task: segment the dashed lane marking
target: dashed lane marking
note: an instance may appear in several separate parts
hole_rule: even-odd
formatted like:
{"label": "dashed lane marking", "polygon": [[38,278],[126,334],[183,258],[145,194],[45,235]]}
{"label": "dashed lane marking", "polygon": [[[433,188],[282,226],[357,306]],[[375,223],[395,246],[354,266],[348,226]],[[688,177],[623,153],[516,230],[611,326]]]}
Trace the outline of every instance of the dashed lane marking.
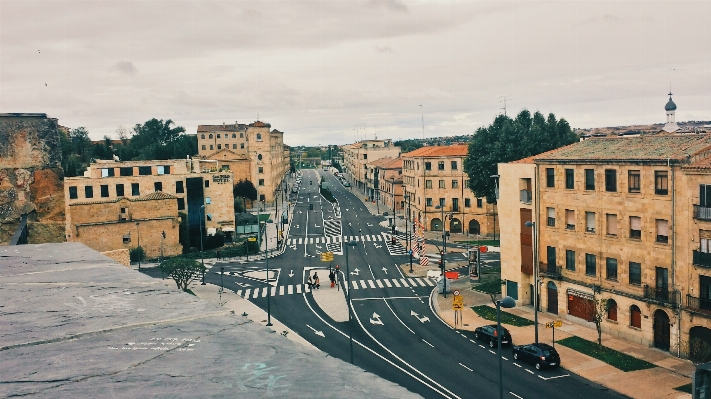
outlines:
{"label": "dashed lane marking", "polygon": [[459,365],[470,371],[474,371],[472,369],[468,367],[461,363],[459,363]]}
{"label": "dashed lane marking", "polygon": [[424,342],[433,348],[434,348],[434,345],[430,344],[430,343],[423,339],[421,340]]}
{"label": "dashed lane marking", "polygon": [[530,370],[526,369],[525,370],[531,374],[534,374],[534,372]]}

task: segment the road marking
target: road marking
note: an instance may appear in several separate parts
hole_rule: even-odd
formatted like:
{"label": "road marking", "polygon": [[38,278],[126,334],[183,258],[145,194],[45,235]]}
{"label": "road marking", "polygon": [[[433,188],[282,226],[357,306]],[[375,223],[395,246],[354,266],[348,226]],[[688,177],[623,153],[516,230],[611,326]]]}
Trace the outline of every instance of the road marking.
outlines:
{"label": "road marking", "polygon": [[467,336],[463,334],[460,333],[461,336],[465,338],[467,338]]}
{"label": "road marking", "polygon": [[407,281],[403,278],[400,279],[400,280],[402,283],[404,287],[409,287]]}
{"label": "road marking", "polygon": [[472,369],[468,367],[461,363],[459,363],[459,365],[470,371],[474,371]]}
{"label": "road marking", "polygon": [[416,279],[414,280],[418,283],[423,287],[426,287],[427,286],[422,279]]}
{"label": "road marking", "polygon": [[287,291],[288,295],[292,295],[293,294],[293,290],[294,286],[292,285],[288,285],[288,287]]}
{"label": "road marking", "polygon": [[470,340],[469,338],[470,342],[471,342],[475,344],[477,343],[473,340],[471,338]]}
{"label": "road marking", "polygon": [[301,294],[302,290],[302,286],[303,285],[300,284],[296,285],[296,292],[297,294]]}
{"label": "road marking", "polygon": [[242,296],[242,294],[243,290],[239,290],[235,292],[238,296]]}
{"label": "road marking", "polygon": [[490,353],[495,354],[497,353],[492,350],[489,350]]}
{"label": "road marking", "polygon": [[[407,296],[403,297],[387,297],[386,299],[390,300],[395,299],[417,299],[421,301],[420,297],[421,298],[427,296]],[[351,301],[357,301],[376,300],[382,300],[385,298],[381,297],[372,297],[368,298],[352,298]]]}
{"label": "road marking", "polygon": [[371,288],[375,288],[375,286],[372,280],[368,280],[368,284],[370,287]]}
{"label": "road marking", "polygon": [[522,397],[512,392],[509,392],[509,393],[519,399],[523,399]]}
{"label": "road marking", "polygon": [[279,293],[279,295],[284,295],[284,286],[280,286]]}
{"label": "road marking", "polygon": [[351,282],[353,286],[353,289],[359,289],[359,287],[357,281],[354,280]]}
{"label": "road marking", "polygon": [[362,287],[362,288],[366,289],[368,288],[366,282],[365,284],[365,280],[359,280]]}
{"label": "road marking", "polygon": [[538,377],[544,380],[548,380],[560,378],[567,377],[570,375],[568,374],[563,375],[550,377],[547,377],[547,378],[540,375],[538,375]]}
{"label": "road marking", "polygon": [[391,288],[392,286],[389,280],[387,279],[383,279],[383,281],[388,288]]}
{"label": "road marking", "polygon": [[518,367],[521,368],[522,366],[514,362],[513,364]]}
{"label": "road marking", "polygon": [[418,287],[418,285],[413,278],[408,278],[407,280],[410,285],[410,286],[414,287]]}
{"label": "road marking", "polygon": [[272,296],[276,296],[276,287],[272,287],[271,290],[271,291],[270,295]]}
{"label": "road marking", "polygon": [[479,344],[479,348],[480,347],[484,349],[486,349],[483,345]]}
{"label": "road marking", "polygon": [[531,374],[534,374],[534,372],[530,370],[527,369],[525,370]]}
{"label": "road marking", "polygon": [[392,279],[392,283],[397,287],[399,288],[402,286],[399,283],[396,279]]}
{"label": "road marking", "polygon": [[259,294],[259,288],[255,288],[253,292],[252,298],[258,298]]}
{"label": "road marking", "polygon": [[435,284],[431,279],[427,278],[425,279],[423,279],[427,285],[432,286],[436,285]]}
{"label": "road marking", "polygon": [[267,296],[268,288],[269,287],[263,287],[262,293],[261,295],[262,297],[266,297]]}
{"label": "road marking", "polygon": [[379,288],[383,288],[383,286],[382,282],[378,279],[377,281],[376,279],[376,283],[378,287]]}
{"label": "road marking", "polygon": [[423,339],[421,340],[424,342],[433,348],[434,348],[434,346],[425,340]]}
{"label": "road marking", "polygon": [[503,361],[504,360],[508,360],[507,361],[510,359],[506,359],[508,358],[502,356]]}
{"label": "road marking", "polygon": [[402,325],[406,327],[411,333],[415,334],[415,332],[406,325],[395,313],[388,303],[386,298],[383,298],[383,300],[388,307],[396,318],[400,321]]}

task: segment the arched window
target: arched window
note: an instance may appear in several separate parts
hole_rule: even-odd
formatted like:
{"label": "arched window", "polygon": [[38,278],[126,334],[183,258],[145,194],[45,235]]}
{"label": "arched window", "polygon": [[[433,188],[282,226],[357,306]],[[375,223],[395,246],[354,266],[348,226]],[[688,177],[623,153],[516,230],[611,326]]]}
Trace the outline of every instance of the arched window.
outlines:
{"label": "arched window", "polygon": [[258,154],[258,160],[260,160],[260,162],[263,158],[261,154]]}
{"label": "arched window", "polygon": [[630,326],[638,328],[641,328],[641,313],[640,308],[636,305],[632,305],[630,308]]}
{"label": "arched window", "polygon": [[240,138],[244,138],[244,133],[240,133]]}
{"label": "arched window", "polygon": [[617,321],[617,304],[615,300],[613,299],[608,299],[607,304],[607,318],[608,320]]}
{"label": "arched window", "polygon": [[211,139],[213,138],[213,135],[211,134],[210,133],[208,138]]}
{"label": "arched window", "polygon": [[232,135],[232,138],[236,138],[236,134],[234,132]]}
{"label": "arched window", "polygon": [[262,136],[261,133],[257,133],[256,135],[256,139],[257,141],[261,141],[262,140]]}
{"label": "arched window", "polygon": [[205,135],[203,134],[201,134],[201,139],[205,139]]}
{"label": "arched window", "polygon": [[431,220],[431,225],[430,230],[433,231],[442,231],[442,222],[439,218],[435,218]]}
{"label": "arched window", "polygon": [[474,219],[471,219],[469,223],[469,234],[473,234],[475,235],[480,234],[480,225],[478,221]]}

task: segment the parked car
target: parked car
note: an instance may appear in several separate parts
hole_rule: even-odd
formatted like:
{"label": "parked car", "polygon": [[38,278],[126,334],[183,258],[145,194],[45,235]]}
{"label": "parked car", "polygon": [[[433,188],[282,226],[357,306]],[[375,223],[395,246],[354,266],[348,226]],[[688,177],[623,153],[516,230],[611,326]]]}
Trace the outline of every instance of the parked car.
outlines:
{"label": "parked car", "polygon": [[347,182],[345,184],[344,182],[344,187],[351,187],[351,184]]}
{"label": "parked car", "polygon": [[560,365],[560,357],[556,350],[550,345],[543,343],[534,343],[526,345],[513,346],[513,355],[514,359],[524,361],[535,365],[536,369],[539,370],[544,367],[556,367]]}
{"label": "parked car", "polygon": [[[498,340],[497,327],[497,324],[488,325],[475,328],[474,334],[475,338],[484,341],[488,341],[490,347],[494,347],[498,345]],[[502,346],[507,346],[512,344],[512,340],[509,332],[505,327],[500,327],[503,332],[502,339]]]}

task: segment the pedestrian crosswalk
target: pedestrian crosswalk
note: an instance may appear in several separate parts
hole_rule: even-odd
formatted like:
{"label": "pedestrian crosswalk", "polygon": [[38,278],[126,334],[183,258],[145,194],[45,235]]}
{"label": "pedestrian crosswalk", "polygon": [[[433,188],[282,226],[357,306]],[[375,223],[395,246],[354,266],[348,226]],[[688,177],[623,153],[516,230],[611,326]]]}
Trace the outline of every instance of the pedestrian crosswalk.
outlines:
{"label": "pedestrian crosswalk", "polygon": [[341,221],[339,220],[327,219],[329,220],[324,220],[324,230],[325,236],[330,237],[337,236],[341,236],[342,232],[341,231]]}
{"label": "pedestrian crosswalk", "polygon": [[[427,278],[394,278],[392,279],[358,280],[351,280],[351,288],[354,290],[368,289],[395,288],[433,287],[437,284],[433,279]],[[268,296],[268,290],[271,289],[270,296],[279,296],[300,294],[311,291],[307,284],[294,284],[292,285],[283,285],[268,287],[259,287],[236,290],[235,293],[243,298],[250,299],[263,298]],[[331,289],[323,287],[321,289]]]}
{"label": "pedestrian crosswalk", "polygon": [[391,255],[407,255],[407,250],[402,244],[400,241],[395,241],[394,244],[391,240],[387,240],[386,242],[387,248]]}
{"label": "pedestrian crosswalk", "polygon": [[360,236],[340,236],[318,237],[296,238],[291,238],[287,240],[287,245],[317,244],[332,244],[352,241],[361,242],[381,242],[385,240],[382,235],[364,235]]}

